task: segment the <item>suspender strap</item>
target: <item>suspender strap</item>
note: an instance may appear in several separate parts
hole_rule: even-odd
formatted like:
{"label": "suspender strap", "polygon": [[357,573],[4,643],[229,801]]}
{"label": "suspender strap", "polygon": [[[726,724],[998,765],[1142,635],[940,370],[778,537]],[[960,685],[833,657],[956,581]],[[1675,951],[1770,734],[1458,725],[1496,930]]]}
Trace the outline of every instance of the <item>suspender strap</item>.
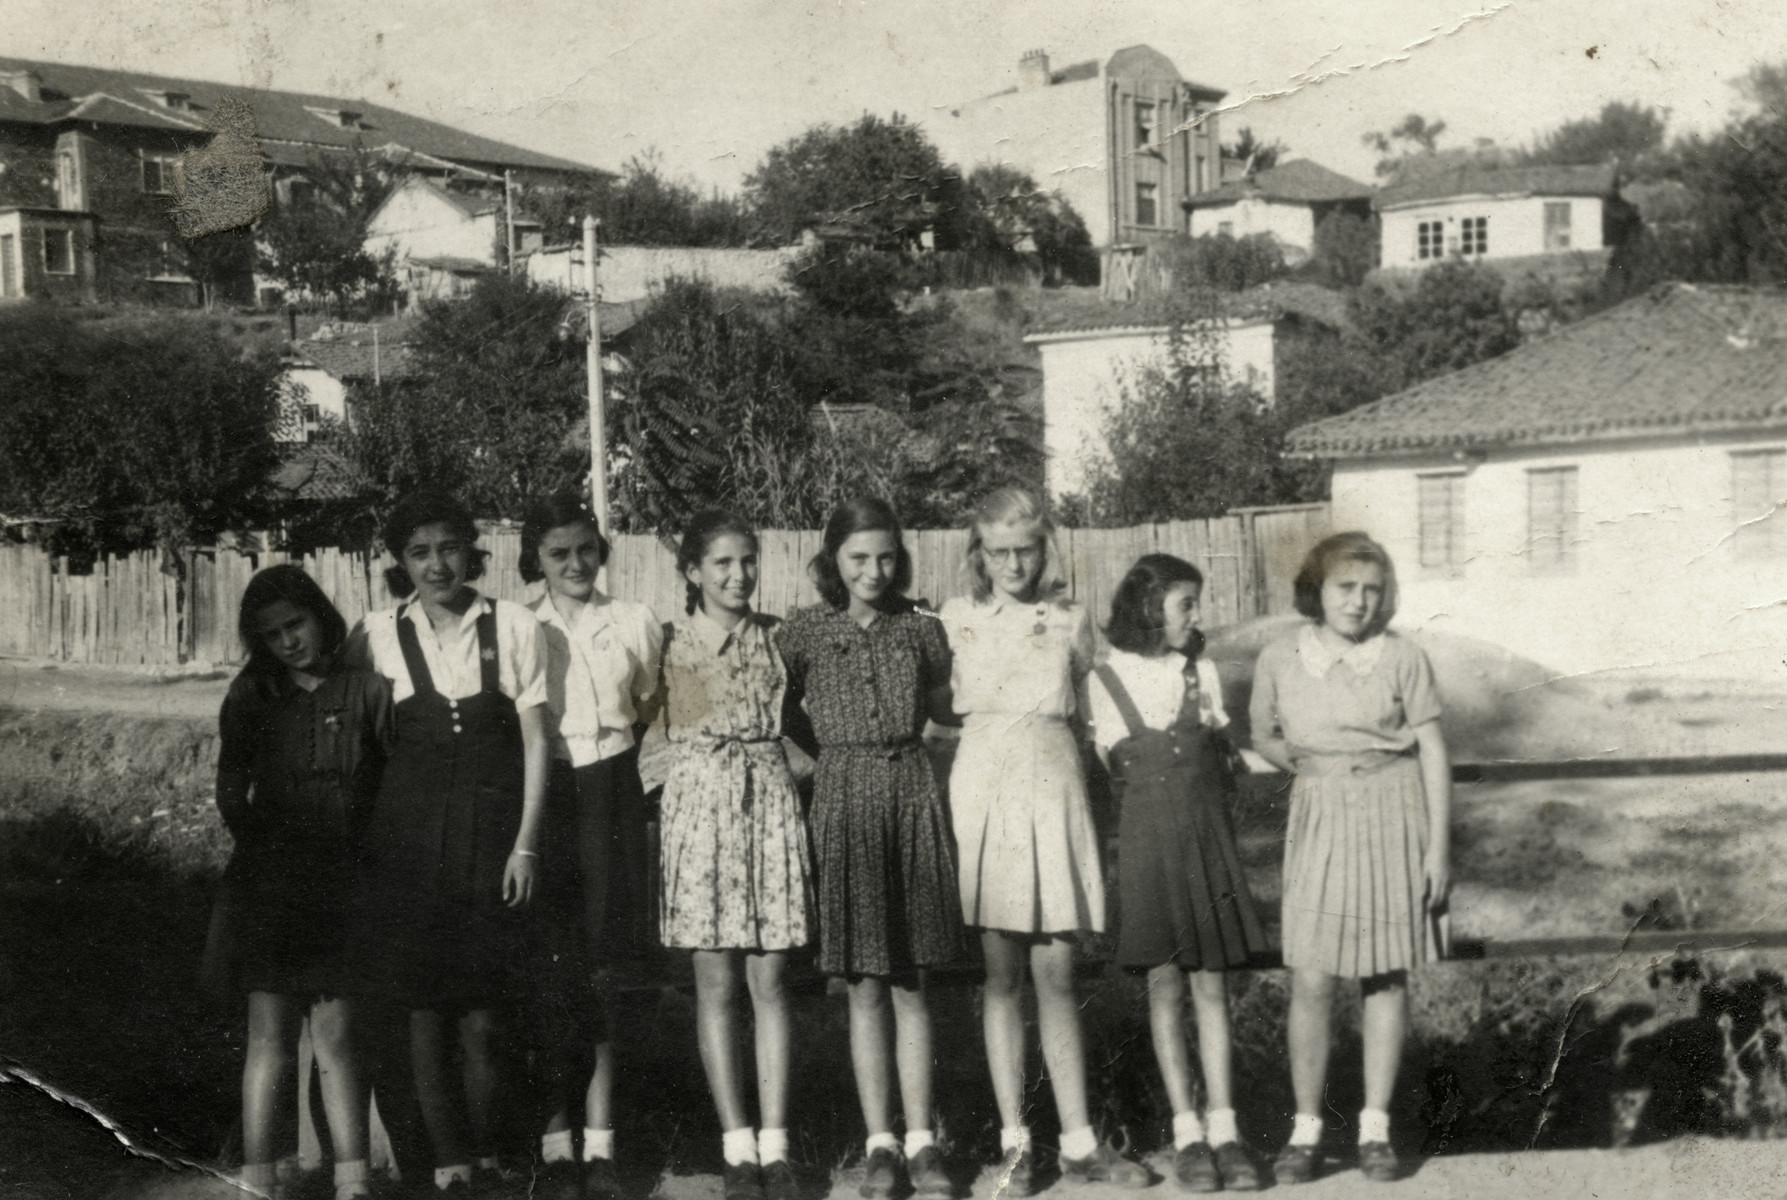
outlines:
{"label": "suspender strap", "polygon": [[407,618],[411,607],[407,604],[395,614],[399,642],[413,692],[420,696],[434,694],[436,690],[412,621]]}
{"label": "suspender strap", "polygon": [[1124,720],[1130,737],[1137,736],[1146,728],[1137,709],[1125,687],[1108,663],[1099,663],[1094,668],[1094,672],[1098,677]]}
{"label": "suspender strap", "polygon": [[500,693],[500,677],[494,603],[483,611],[476,621],[476,631],[480,662],[481,691],[486,694]]}

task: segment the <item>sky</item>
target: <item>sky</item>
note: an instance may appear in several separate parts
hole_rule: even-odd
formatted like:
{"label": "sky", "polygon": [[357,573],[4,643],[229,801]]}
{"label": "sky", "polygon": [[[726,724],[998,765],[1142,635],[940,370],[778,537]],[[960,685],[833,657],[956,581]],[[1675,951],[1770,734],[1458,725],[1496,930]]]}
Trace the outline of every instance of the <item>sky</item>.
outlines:
{"label": "sky", "polygon": [[1716,129],[1740,101],[1730,84],[1762,58],[1787,59],[1787,5],[1765,0],[1234,0],[1222,3],[1157,0],[651,0],[377,0],[8,0],[0,54],[134,69],[354,97],[388,104],[500,139],[613,170],[638,154],[654,154],[668,174],[703,188],[735,191],[768,148],[818,122],[846,123],[866,112],[924,120],[933,111],[1013,85],[1018,56],[1039,47],[1059,66],[1146,42],[1172,58],[1186,78],[1227,90],[1223,139],[1243,126],[1356,179],[1371,180],[1374,156],[1360,139],[1414,111],[1448,123],[1443,147],[1485,138],[1515,146],[1611,100],[1637,101],[1667,110],[1673,131]]}

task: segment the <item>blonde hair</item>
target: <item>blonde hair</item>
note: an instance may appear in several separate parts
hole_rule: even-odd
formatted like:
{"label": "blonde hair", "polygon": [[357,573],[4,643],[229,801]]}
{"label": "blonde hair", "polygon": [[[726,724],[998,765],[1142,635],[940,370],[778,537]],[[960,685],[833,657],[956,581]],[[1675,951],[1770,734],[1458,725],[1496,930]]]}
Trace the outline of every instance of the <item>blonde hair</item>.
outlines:
{"label": "blonde hair", "polygon": [[993,586],[982,555],[983,543],[982,528],[998,525],[1030,525],[1043,548],[1043,561],[1036,581],[1036,599],[1064,604],[1067,584],[1058,567],[1060,555],[1055,536],[1055,526],[1045,504],[1035,493],[1021,487],[1009,486],[994,490],[983,498],[970,517],[964,563],[973,598],[979,602],[986,602],[993,595]]}

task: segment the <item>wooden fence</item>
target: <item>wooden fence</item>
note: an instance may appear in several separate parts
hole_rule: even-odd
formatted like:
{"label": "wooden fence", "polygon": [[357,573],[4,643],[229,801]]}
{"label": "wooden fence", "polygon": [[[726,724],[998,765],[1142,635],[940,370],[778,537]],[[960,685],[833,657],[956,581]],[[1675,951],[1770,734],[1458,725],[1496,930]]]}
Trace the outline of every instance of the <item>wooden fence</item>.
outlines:
{"label": "wooden fence", "polygon": [[[90,574],[80,575],[34,546],[0,546],[0,654],[115,665],[231,664],[244,657],[236,634],[237,608],[249,578],[261,567],[294,559],[280,552],[245,553],[233,548],[192,552],[177,572],[164,571],[158,554],[143,552],[101,560]],[[1073,596],[1102,620],[1116,584],[1139,554],[1169,552],[1193,562],[1206,574],[1203,619],[1210,628],[1291,610],[1291,581],[1302,555],[1328,530],[1326,504],[1238,510],[1225,517],[1114,529],[1068,529],[1059,532],[1060,569]],[[685,594],[671,547],[648,535],[615,537],[606,580],[610,593],[647,603],[665,620],[682,610]],[[804,567],[822,544],[818,531],[762,531],[758,608],[777,615],[817,599]],[[390,559],[327,548],[296,559],[333,599],[351,625],[367,612],[393,603],[382,578]],[[913,596],[936,604],[967,589],[962,566],[964,531],[911,531],[906,540],[914,562]],[[500,524],[486,529],[479,543],[490,555],[480,589],[501,598],[528,599],[536,594],[518,576],[519,529]]]}

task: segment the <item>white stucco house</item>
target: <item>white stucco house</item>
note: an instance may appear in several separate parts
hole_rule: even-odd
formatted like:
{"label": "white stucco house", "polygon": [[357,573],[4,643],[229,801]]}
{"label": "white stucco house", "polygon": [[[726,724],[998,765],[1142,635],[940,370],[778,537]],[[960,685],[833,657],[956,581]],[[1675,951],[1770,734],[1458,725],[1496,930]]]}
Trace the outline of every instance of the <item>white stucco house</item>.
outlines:
{"label": "white stucco house", "polygon": [[282,360],[280,417],[275,439],[283,443],[308,443],[332,423],[344,425],[351,421],[350,390],[356,386],[410,378],[414,375],[413,345],[414,321],[396,320],[375,324],[345,324],[322,327],[308,339],[293,342]]}
{"label": "white stucco house", "polygon": [[1787,336],[1787,291],[1674,283],[1484,362],[1291,433],[1291,452],[1332,461],[1333,527],[1364,529],[1386,545],[1398,566],[1402,624],[1483,639],[1563,673],[1632,669],[1655,674],[1782,677],[1787,633]]}
{"label": "white stucco house", "polygon": [[1466,166],[1437,170],[1387,185],[1376,193],[1373,203],[1381,221],[1380,266],[1387,269],[1420,269],[1454,257],[1493,264],[1526,258],[1563,257],[1605,261],[1607,216],[1618,195],[1615,164],[1576,166],[1492,167]]}
{"label": "white stucco house", "polygon": [[1283,249],[1288,261],[1301,262],[1313,251],[1316,226],[1333,211],[1346,211],[1367,220],[1371,217],[1372,188],[1306,159],[1297,159],[1227,182],[1213,191],[1186,198],[1190,236],[1227,235],[1239,238],[1269,234]]}
{"label": "white stucco house", "polygon": [[[1179,311],[1159,296],[1130,303],[1070,302],[1043,316],[1024,340],[1037,350],[1041,359],[1047,490],[1056,498],[1082,492],[1092,466],[1106,454],[1105,426],[1111,412],[1140,371],[1166,362]],[[1313,285],[1278,285],[1228,297],[1223,318],[1191,324],[1187,335],[1196,339],[1213,332],[1220,340],[1217,355],[1230,381],[1248,386],[1268,405],[1276,396],[1275,352],[1277,326],[1289,317],[1333,325],[1344,319],[1345,302],[1334,293]]]}
{"label": "white stucco house", "polygon": [[[370,218],[364,248],[374,256],[393,251],[399,272],[412,301],[455,296],[468,290],[478,275],[507,264],[510,220],[500,192],[452,190],[422,175],[411,175],[400,184]],[[513,221],[517,256],[539,250],[543,240],[540,223],[517,215]]]}

